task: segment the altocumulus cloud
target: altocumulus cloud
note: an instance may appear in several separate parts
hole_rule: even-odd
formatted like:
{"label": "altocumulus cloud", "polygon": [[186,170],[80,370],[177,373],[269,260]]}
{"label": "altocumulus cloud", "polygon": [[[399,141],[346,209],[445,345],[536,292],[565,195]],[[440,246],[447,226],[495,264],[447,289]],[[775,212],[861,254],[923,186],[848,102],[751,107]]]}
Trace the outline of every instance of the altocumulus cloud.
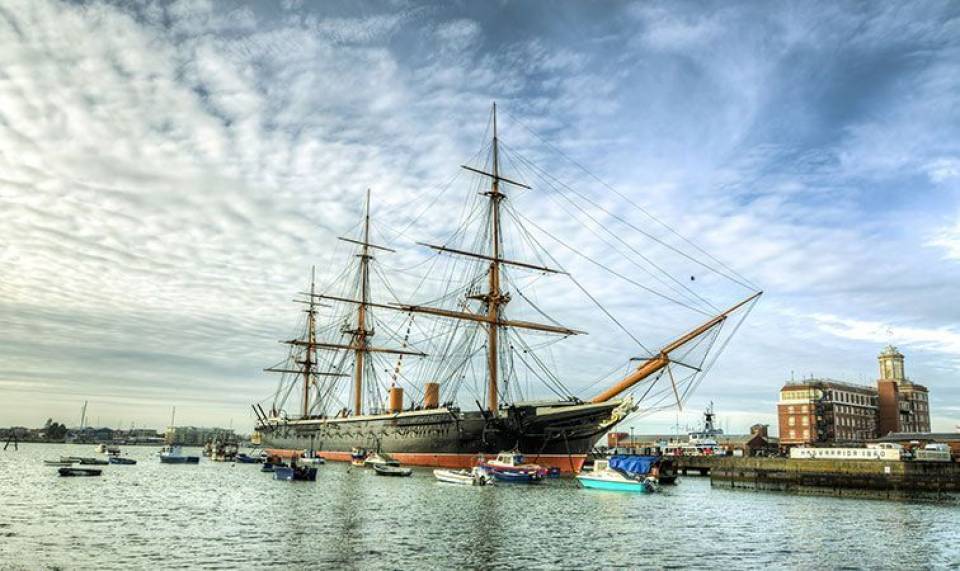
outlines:
{"label": "altocumulus cloud", "polygon": [[[0,424],[38,424],[49,415],[69,419],[86,398],[101,420],[163,424],[173,403],[183,423],[248,422],[246,406],[273,390],[258,369],[279,359],[277,340],[293,327],[288,297],[301,288],[311,263],[328,269],[333,238],[356,224],[363,188],[375,189],[375,213],[400,229],[418,213],[415,205],[475,152],[492,99],[506,108],[505,141],[551,167],[551,154],[508,118],[518,118],[631,197],[764,286],[768,294],[697,395],[694,405],[713,399],[733,430],[771,419],[778,386],[792,371],[871,382],[876,353],[884,342],[900,343],[913,377],[934,391],[935,428],[957,423],[957,345],[960,160],[960,7],[936,2],[766,6],[692,3],[530,4],[323,3],[87,2],[10,1],[0,8]],[[630,354],[629,343],[595,334],[570,370],[569,386],[585,384]],[[534,194],[519,199],[525,214],[557,233],[590,245],[591,233],[573,224],[552,197]],[[636,331],[644,330],[643,315],[599,276],[587,274],[582,281],[613,299]],[[557,174],[615,209],[619,200],[568,166],[556,164]],[[674,419],[670,413],[645,420],[650,430],[664,430]],[[440,197],[437,210],[458,209],[460,191]],[[441,235],[452,221],[438,216],[429,232]],[[591,314],[589,307],[574,307],[571,316]],[[602,259],[602,244],[585,251]]]}

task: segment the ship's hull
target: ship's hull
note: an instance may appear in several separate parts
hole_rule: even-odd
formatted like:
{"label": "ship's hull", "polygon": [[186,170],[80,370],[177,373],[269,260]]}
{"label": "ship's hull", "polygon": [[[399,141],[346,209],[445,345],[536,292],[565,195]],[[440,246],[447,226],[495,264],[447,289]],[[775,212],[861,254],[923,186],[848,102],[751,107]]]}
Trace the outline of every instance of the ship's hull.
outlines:
{"label": "ship's hull", "polygon": [[559,469],[565,473],[577,473],[598,439],[632,410],[632,402],[617,400],[597,404],[565,402],[520,404],[502,409],[495,418],[491,413],[467,412],[446,408],[347,418],[291,420],[271,419],[257,427],[263,447],[293,451],[312,451],[328,460],[351,461],[351,450],[359,447],[386,454],[405,465],[457,469],[472,468],[480,457],[488,458],[507,450],[520,450],[528,461]]}

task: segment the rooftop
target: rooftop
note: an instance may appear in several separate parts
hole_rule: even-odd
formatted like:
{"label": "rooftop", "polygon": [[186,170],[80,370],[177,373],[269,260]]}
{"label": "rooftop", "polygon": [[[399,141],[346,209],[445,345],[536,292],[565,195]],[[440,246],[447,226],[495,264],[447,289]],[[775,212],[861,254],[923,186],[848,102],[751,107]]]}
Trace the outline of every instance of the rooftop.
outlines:
{"label": "rooftop", "polygon": [[850,383],[827,378],[815,378],[801,381],[791,381],[786,383],[781,390],[788,390],[794,388],[838,388],[863,392],[876,393],[876,388],[869,386]]}
{"label": "rooftop", "polygon": [[960,441],[960,432],[919,433],[903,432],[892,432],[877,440],[883,442],[917,440],[949,440]]}

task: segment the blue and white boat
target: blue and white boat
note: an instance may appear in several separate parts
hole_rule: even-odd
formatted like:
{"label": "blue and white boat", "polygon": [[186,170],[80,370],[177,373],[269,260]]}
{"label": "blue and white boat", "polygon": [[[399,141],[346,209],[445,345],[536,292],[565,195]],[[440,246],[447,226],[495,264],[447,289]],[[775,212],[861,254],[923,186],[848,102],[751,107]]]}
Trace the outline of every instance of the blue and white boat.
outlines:
{"label": "blue and white boat", "polygon": [[654,456],[615,456],[608,460],[596,460],[593,471],[580,474],[576,476],[578,482],[583,488],[617,491],[623,491],[643,493],[652,493],[658,491],[659,487],[655,474],[655,468],[658,458]]}
{"label": "blue and white boat", "polygon": [[317,468],[313,467],[301,466],[294,465],[292,466],[277,466],[274,470],[274,479],[286,481],[315,481],[317,474]]}
{"label": "blue and white boat", "polygon": [[542,481],[548,472],[538,464],[526,463],[522,454],[515,452],[501,452],[495,460],[483,462],[478,466],[498,482],[521,483],[537,483]]}
{"label": "blue and white boat", "polygon": [[161,464],[162,463],[177,464],[199,464],[199,456],[187,456],[182,453],[182,447],[177,445],[162,448],[159,454]]}
{"label": "blue and white boat", "polygon": [[115,455],[111,455],[108,459],[109,464],[128,465],[134,465],[138,462],[136,460],[128,458]]}

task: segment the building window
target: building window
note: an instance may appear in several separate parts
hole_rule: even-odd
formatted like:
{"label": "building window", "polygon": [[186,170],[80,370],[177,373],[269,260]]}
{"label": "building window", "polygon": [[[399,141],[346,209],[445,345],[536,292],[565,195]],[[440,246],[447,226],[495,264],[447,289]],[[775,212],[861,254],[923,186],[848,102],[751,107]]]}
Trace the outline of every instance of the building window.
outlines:
{"label": "building window", "polygon": [[803,416],[802,418],[802,422],[803,426],[809,426],[809,417],[807,416]]}
{"label": "building window", "polygon": [[791,416],[789,417],[788,418],[788,426],[794,426],[795,424],[795,417]]}
{"label": "building window", "polygon": [[[810,431],[809,429],[805,429],[803,432],[803,436],[805,439],[809,439],[810,435]],[[793,432],[792,430],[791,432]]]}
{"label": "building window", "polygon": [[795,411],[795,407],[791,405],[792,406],[788,406],[788,412],[789,414],[793,414]]}
{"label": "building window", "polygon": [[809,411],[809,406],[807,405],[803,405],[801,408],[801,412],[804,413],[808,413]]}
{"label": "building window", "polygon": [[792,439],[796,438],[796,431],[794,430],[790,430],[789,433],[790,438]]}

